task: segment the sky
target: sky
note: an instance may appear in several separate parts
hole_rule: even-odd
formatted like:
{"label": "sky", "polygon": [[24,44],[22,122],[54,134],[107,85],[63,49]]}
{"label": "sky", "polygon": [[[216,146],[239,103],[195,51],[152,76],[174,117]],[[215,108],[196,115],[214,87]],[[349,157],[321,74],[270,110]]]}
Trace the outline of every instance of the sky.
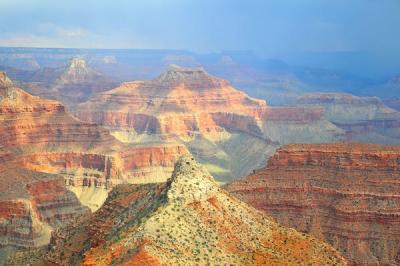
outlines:
{"label": "sky", "polygon": [[266,57],[278,57],[283,55],[305,53],[348,52],[362,52],[385,53],[398,52],[400,48],[400,0],[220,0],[70,0],[66,1],[44,0],[0,0],[0,46],[35,47],[115,48],[181,49],[204,53],[231,50],[249,50]]}

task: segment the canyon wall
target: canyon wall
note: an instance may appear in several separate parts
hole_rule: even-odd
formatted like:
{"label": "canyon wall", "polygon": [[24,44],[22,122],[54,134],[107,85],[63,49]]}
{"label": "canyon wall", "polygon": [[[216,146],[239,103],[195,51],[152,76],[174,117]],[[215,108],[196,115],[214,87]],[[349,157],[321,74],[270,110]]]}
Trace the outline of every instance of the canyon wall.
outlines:
{"label": "canyon wall", "polygon": [[369,144],[337,143],[339,144],[296,144],[286,145],[279,149],[276,153],[268,162],[267,166],[247,177],[231,183],[225,187],[231,193],[244,201],[274,217],[279,223],[310,234],[332,245],[339,251],[354,265],[399,265],[400,249],[400,181],[400,146],[384,146]]}

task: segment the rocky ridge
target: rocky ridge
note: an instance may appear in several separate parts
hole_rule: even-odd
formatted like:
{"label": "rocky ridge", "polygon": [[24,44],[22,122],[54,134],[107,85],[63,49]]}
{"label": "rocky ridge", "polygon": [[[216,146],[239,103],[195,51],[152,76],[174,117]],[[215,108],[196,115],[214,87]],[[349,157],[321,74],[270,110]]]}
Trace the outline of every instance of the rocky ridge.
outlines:
{"label": "rocky ridge", "polygon": [[307,235],[280,226],[261,213],[232,197],[219,187],[204,167],[196,163],[192,157],[186,155],[177,162],[171,178],[166,184],[120,185],[113,190],[104,206],[97,212],[63,229],[57,230],[53,235],[48,249],[26,254],[20,254],[10,261],[11,265],[24,264],[28,258],[33,265],[49,264],[54,265],[187,265],[222,264],[259,265],[281,265],[286,264],[306,265],[310,263],[320,265],[346,265],[345,260],[331,247]]}

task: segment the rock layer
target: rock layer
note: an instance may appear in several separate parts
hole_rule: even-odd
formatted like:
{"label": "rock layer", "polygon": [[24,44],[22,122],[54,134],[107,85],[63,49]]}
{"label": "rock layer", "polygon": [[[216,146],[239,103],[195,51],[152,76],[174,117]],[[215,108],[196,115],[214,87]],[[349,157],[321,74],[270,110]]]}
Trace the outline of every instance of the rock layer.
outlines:
{"label": "rock layer", "polygon": [[180,159],[176,164],[173,175],[166,184],[122,185],[115,188],[105,204],[99,211],[66,228],[55,232],[48,249],[19,255],[9,262],[12,265],[25,264],[27,259],[34,265],[46,264],[57,265],[189,265],[223,264],[244,265],[346,265],[345,260],[330,246],[292,229],[283,228],[261,213],[232,197],[218,186],[205,168],[195,162],[193,158],[188,156]]}
{"label": "rock layer", "polygon": [[287,145],[279,149],[269,161],[266,167],[243,179],[227,185],[226,189],[242,200],[274,217],[279,223],[310,234],[329,243],[336,248],[354,265],[399,265],[400,247],[400,181],[400,147],[394,146],[384,146],[368,144],[358,144],[342,143],[332,144]]}

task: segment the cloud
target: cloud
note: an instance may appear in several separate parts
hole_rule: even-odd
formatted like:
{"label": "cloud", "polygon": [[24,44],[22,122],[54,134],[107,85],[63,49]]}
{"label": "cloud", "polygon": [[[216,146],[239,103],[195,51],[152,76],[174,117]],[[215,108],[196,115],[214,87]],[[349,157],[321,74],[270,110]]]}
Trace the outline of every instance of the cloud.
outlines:
{"label": "cloud", "polygon": [[0,39],[0,46],[7,46],[38,47],[51,47],[66,48],[71,47],[94,48],[101,48],[106,40],[106,36],[101,36],[81,27],[64,27],[51,23],[39,23],[38,25],[32,28],[31,32],[13,32],[3,33]]}

